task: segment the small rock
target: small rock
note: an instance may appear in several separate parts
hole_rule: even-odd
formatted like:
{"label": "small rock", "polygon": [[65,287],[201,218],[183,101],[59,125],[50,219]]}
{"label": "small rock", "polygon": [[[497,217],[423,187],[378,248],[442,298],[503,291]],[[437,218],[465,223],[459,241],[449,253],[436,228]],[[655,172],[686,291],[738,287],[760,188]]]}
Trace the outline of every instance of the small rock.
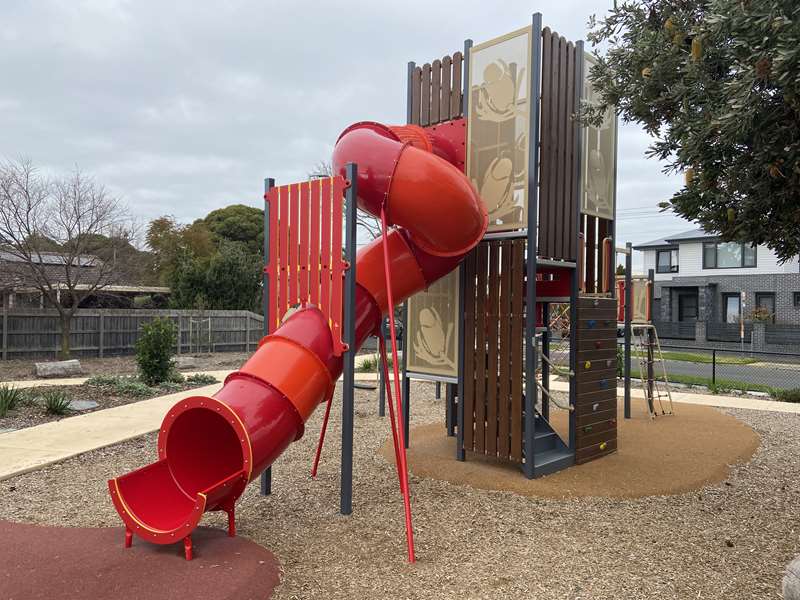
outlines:
{"label": "small rock", "polygon": [[753,391],[747,391],[746,393],[751,396],[769,398],[770,394],[765,392]]}
{"label": "small rock", "polygon": [[787,567],[787,571],[785,576],[783,579],[783,596],[784,600],[800,600],[800,556],[797,556]]}
{"label": "small rock", "polygon": [[727,547],[731,548],[734,547],[734,543],[732,540],[728,539],[726,539],[725,543]]}
{"label": "small rock", "polygon": [[37,377],[44,378],[69,377],[81,375],[82,371],[80,361],[76,359],[70,360],[39,363],[35,363],[34,373]]}
{"label": "small rock", "polygon": [[183,369],[193,369],[197,367],[197,359],[192,356],[179,356],[174,359],[176,368],[180,370]]}
{"label": "small rock", "polygon": [[10,486],[8,489],[9,492],[12,492],[16,490],[17,489],[16,486]]}
{"label": "small rock", "polygon": [[90,410],[98,407],[99,406],[98,402],[90,400],[72,400],[69,405],[69,409],[76,411],[81,411]]}

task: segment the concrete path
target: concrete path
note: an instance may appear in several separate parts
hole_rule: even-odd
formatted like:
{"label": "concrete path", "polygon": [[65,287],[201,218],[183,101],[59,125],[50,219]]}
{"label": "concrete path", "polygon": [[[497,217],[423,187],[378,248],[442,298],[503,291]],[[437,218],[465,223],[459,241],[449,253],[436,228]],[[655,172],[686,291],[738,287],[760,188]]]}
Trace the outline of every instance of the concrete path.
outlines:
{"label": "concrete path", "polygon": [[[0,382],[4,385],[17,388],[32,388],[54,386],[74,386],[84,384],[90,377],[79,377],[77,378],[57,378],[47,379],[19,380],[4,382]],[[231,370],[216,370],[212,371],[192,371],[180,372],[186,377],[191,375],[200,374],[212,375],[222,382],[226,376],[232,372]],[[134,375],[132,374],[123,374],[122,376]]]}
{"label": "concrete path", "polygon": [[[137,437],[157,430],[170,407],[177,401],[196,394],[211,395],[221,387],[221,383],[230,371],[214,371],[209,373],[220,379],[220,383],[64,419],[0,435],[0,480],[43,467],[70,457]],[[675,391],[672,395],[674,402],[732,408],[738,408],[800,414],[800,405],[746,397],[736,397],[698,394]],[[367,373],[356,373],[356,380],[376,383],[375,375]],[[54,383],[59,380],[49,380],[44,385],[77,385],[86,379],[74,380],[60,380],[68,383]],[[632,390],[632,402],[643,402],[643,390],[634,386]],[[559,391],[567,391],[567,382],[553,382],[552,389]],[[11,382],[21,387],[28,383],[37,384],[41,382]],[[623,389],[618,387],[618,394],[622,399]]]}

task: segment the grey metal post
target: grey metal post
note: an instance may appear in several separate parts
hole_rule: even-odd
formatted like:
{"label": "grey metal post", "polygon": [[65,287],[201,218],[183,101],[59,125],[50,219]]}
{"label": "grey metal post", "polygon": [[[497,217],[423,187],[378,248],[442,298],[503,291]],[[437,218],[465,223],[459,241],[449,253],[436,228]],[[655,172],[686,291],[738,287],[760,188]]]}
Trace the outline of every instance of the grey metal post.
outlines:
{"label": "grey metal post", "polygon": [[535,378],[536,360],[536,296],[537,246],[539,162],[539,127],[541,80],[541,63],[542,13],[534,13],[532,20],[532,38],[531,42],[533,62],[529,93],[530,113],[528,181],[527,252],[525,336],[524,335],[525,380],[524,437],[523,436],[524,462],[523,468],[525,476],[530,479],[534,477],[535,404],[538,392]]}
{"label": "grey metal post", "polygon": [[[578,278],[580,272],[585,272],[585,265],[578,264],[585,259],[578,249],[576,257],[576,267],[573,272],[571,280],[570,321],[570,343],[569,368],[572,373],[569,388],[569,403],[572,408],[576,407],[577,403],[578,306],[581,283]],[[574,171],[573,191],[575,218],[573,234],[578,241],[582,216],[582,187],[581,172],[583,140],[583,127],[577,125],[574,129],[574,164],[579,166]],[[575,85],[574,112],[578,113],[583,91],[584,69],[584,41],[578,41],[575,45],[576,58]],[[574,452],[576,445],[577,419],[577,410],[571,410],[569,414],[569,447]]]}
{"label": "grey metal post", "polygon": [[716,349],[712,349],[712,385],[716,386]]}
{"label": "grey metal post", "polygon": [[442,382],[438,381],[435,384],[435,399],[439,400],[440,398],[441,400],[441,383]]}
{"label": "grey metal post", "polygon": [[[465,332],[465,317],[464,313],[466,288],[467,284],[465,268],[463,262],[459,266],[459,293],[457,317],[459,321],[458,359],[458,367],[456,431],[456,460],[465,461],[464,434],[465,417],[464,410],[464,394],[465,350],[464,346]],[[463,59],[462,93],[461,104],[462,113],[467,119],[469,107],[469,75],[470,53],[473,43],[472,39],[466,39],[464,42]]]}
{"label": "grey metal post", "polygon": [[631,337],[632,333],[631,328],[633,310],[632,255],[632,243],[627,241],[626,246],[625,279],[625,294],[624,303],[625,307],[624,318],[624,419],[631,419]]}
{"label": "grey metal post", "polygon": [[[544,357],[550,359],[550,332],[549,328],[550,318],[550,303],[543,303],[543,314],[542,319],[545,330],[542,334],[541,341],[541,352]],[[549,394],[550,388],[550,367],[547,360],[543,360],[541,365],[542,381],[542,386]],[[549,421],[550,415],[549,396],[546,394],[542,394],[541,404],[543,418]]]}
{"label": "grey metal post", "polygon": [[[405,440],[407,448],[409,436],[408,424],[410,400],[410,380],[407,373],[408,339],[408,300],[403,305],[401,322],[403,327],[402,342],[402,356],[400,368],[401,376],[401,402],[403,407]],[[406,117],[407,123],[411,124],[414,119],[412,112],[413,98],[413,75],[416,65],[412,60],[407,65],[407,113]],[[379,368],[380,379],[379,416],[385,416],[385,387],[388,383],[383,379],[383,370]],[[383,333],[383,327],[380,332]]]}
{"label": "grey metal post", "polygon": [[[270,230],[269,226],[270,220],[270,205],[266,200],[266,195],[275,185],[275,180],[272,178],[265,178],[264,183],[264,245],[263,249],[264,269],[262,281],[263,323],[263,335],[266,336],[269,332],[269,303],[270,281],[266,269],[270,259],[269,250]],[[262,474],[260,480],[260,490],[262,495],[267,495],[271,494],[272,479],[272,468],[270,465]]]}
{"label": "grey metal post", "polygon": [[382,358],[378,356],[377,362],[377,366],[379,382],[379,397],[378,412],[379,416],[384,417],[386,413],[386,383],[382,366]]}
{"label": "grey metal post", "polygon": [[104,313],[100,310],[98,316],[98,357],[103,359],[104,355]]}
{"label": "grey metal post", "polygon": [[354,428],[354,393],[355,355],[357,350],[355,346],[355,305],[356,283],[356,228],[357,166],[350,162],[346,166],[346,176],[350,184],[345,193],[345,253],[349,266],[345,274],[344,291],[343,340],[349,347],[344,356],[343,377],[342,428],[340,512],[347,515],[352,513],[353,440]]}
{"label": "grey metal post", "polygon": [[455,435],[456,425],[456,385],[449,383],[445,383],[445,400],[447,407],[447,435],[452,438]]}

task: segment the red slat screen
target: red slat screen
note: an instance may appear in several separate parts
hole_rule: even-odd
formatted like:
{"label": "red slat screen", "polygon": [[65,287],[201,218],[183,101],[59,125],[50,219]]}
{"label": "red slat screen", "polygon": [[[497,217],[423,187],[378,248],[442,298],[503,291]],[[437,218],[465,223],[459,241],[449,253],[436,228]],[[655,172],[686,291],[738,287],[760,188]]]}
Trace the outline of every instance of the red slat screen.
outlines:
{"label": "red slat screen", "polygon": [[270,284],[268,333],[274,332],[290,308],[311,304],[317,306],[328,319],[338,355],[348,349],[342,338],[343,306],[343,283],[345,268],[342,228],[343,224],[343,195],[348,183],[341,177],[337,176],[274,187],[264,196],[269,212],[269,261],[265,268]]}

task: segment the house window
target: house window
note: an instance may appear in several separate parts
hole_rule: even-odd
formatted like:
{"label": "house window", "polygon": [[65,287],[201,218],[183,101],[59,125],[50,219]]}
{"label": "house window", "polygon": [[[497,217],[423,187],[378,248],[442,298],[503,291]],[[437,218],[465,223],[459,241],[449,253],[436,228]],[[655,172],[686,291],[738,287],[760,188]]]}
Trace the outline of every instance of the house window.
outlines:
{"label": "house window", "polygon": [[793,304],[795,308],[800,308],[800,292],[793,292]]}
{"label": "house window", "polygon": [[722,294],[723,308],[723,319],[725,323],[738,323],[741,316],[741,298],[739,293]]}
{"label": "house window", "polygon": [[741,268],[756,267],[756,247],[753,245],[735,242],[712,242],[703,244],[703,269]]}
{"label": "house window", "polygon": [[678,249],[671,249],[669,250],[658,250],[656,253],[656,273],[677,273],[679,269],[678,266]]}
{"label": "house window", "polygon": [[765,316],[769,315],[769,320],[774,323],[775,321],[775,294],[771,292],[756,292],[755,299],[756,308],[761,310]]}

